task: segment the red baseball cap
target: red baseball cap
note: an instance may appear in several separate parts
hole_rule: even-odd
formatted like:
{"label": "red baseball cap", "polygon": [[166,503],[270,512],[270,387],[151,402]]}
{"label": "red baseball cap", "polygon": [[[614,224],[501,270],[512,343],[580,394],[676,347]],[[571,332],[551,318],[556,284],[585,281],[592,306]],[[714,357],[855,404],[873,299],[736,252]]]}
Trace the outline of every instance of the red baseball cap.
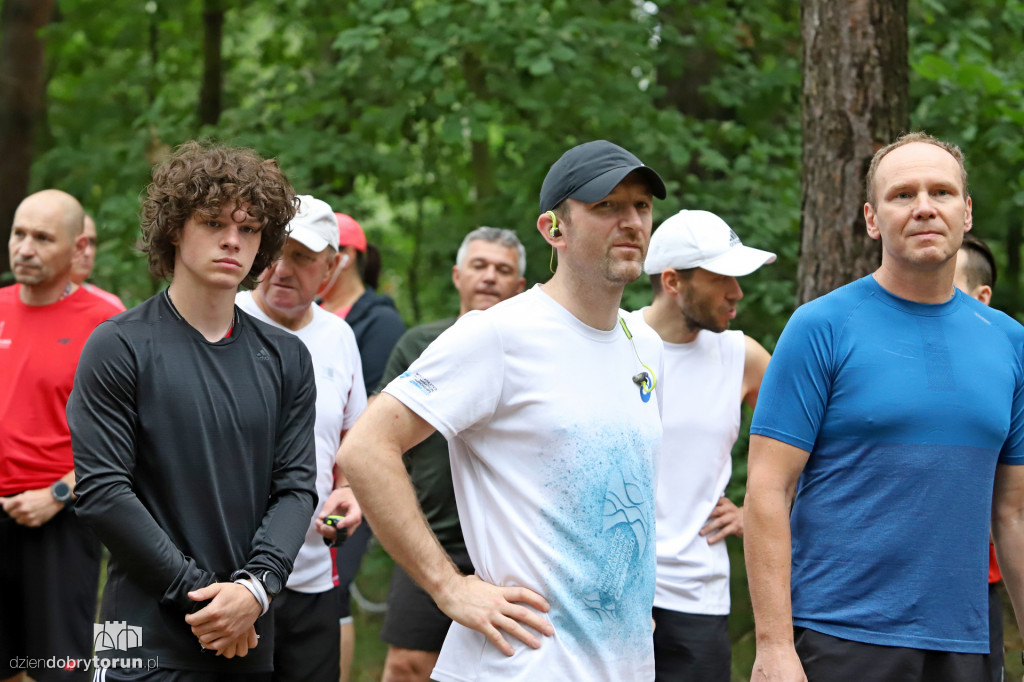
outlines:
{"label": "red baseball cap", "polygon": [[365,234],[359,223],[351,217],[346,214],[336,212],[335,215],[337,221],[339,234],[339,247],[343,247],[350,246],[361,252],[365,252],[367,247],[367,242]]}

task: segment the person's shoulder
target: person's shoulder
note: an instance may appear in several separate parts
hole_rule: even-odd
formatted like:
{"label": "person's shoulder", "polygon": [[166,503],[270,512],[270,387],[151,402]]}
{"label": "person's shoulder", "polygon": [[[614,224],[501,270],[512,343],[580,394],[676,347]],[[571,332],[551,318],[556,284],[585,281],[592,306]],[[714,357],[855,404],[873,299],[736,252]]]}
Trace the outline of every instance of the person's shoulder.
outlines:
{"label": "person's shoulder", "polygon": [[422,324],[410,329],[403,335],[403,339],[410,343],[415,343],[427,339],[432,340],[438,336],[454,324],[458,318],[450,317]]}
{"label": "person's shoulder", "polygon": [[0,304],[10,304],[17,300],[18,294],[18,283],[0,288]]}
{"label": "person's shoulder", "polygon": [[338,337],[338,338],[346,341],[350,340],[354,345],[355,341],[355,335],[350,325],[342,318],[325,310],[319,306],[314,304],[312,307],[313,313],[313,324],[317,325],[318,330],[323,333]]}
{"label": "person's shoulder", "polygon": [[110,299],[101,295],[96,292],[85,287],[79,287],[80,296],[77,300],[81,308],[83,313],[91,316],[100,321],[107,319],[124,312],[125,309],[123,305],[116,304]]}
{"label": "person's shoulder", "polygon": [[644,311],[648,309],[649,305],[633,311],[620,310],[620,315],[630,326],[645,327],[649,327],[644,317]]}
{"label": "person's shoulder", "polygon": [[963,311],[972,318],[977,319],[994,328],[1007,337],[1015,349],[1024,349],[1024,328],[1019,321],[1000,310],[987,305],[962,292],[957,291],[957,296],[962,298]]}

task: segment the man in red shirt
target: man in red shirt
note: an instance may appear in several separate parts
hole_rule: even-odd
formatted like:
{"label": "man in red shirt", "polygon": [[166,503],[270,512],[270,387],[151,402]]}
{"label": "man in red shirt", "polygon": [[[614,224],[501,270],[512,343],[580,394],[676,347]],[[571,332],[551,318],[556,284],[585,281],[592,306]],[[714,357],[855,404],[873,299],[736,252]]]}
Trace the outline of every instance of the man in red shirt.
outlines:
{"label": "man in red shirt", "polygon": [[[83,233],[83,210],[78,201],[62,191],[49,189],[26,197],[15,213],[9,245],[10,265],[17,283],[0,290],[0,536],[0,679],[22,679],[21,669],[30,668],[36,681],[80,679],[89,675],[80,659],[91,658],[101,545],[68,508],[73,504],[75,479],[70,438],[65,411],[81,349],[95,325],[118,312],[117,308],[71,282],[72,260],[84,251],[88,237]],[[61,665],[46,667],[51,656]]]}

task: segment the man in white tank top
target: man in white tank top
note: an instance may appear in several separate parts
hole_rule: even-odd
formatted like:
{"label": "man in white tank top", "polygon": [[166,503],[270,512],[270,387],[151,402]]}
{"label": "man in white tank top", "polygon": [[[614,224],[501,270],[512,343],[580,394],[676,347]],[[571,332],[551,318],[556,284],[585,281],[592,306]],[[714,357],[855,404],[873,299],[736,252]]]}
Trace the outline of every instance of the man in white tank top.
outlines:
{"label": "man in white tank top", "polygon": [[741,401],[753,408],[770,354],[757,342],[738,331],[727,331],[742,293],[737,279],[776,259],[774,254],[746,247],[722,219],[707,211],[684,210],[666,220],[653,234],[644,269],[650,275],[654,298],[651,306],[631,314],[630,325],[651,327],[664,340],[664,428],[656,496],[657,576],[653,614],[657,626],[654,635],[656,679],[695,682],[730,681],[731,652],[726,623],[730,607],[728,554],[723,540],[729,535],[743,536],[743,511],[723,495],[731,474],[731,451],[739,433]]}

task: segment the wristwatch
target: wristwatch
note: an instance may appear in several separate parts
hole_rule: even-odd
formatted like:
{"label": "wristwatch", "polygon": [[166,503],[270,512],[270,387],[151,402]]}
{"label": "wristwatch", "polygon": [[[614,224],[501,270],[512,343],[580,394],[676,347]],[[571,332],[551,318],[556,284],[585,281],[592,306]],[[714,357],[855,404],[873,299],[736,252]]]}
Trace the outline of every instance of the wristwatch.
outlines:
{"label": "wristwatch", "polygon": [[262,584],[269,598],[272,599],[276,597],[280,592],[282,588],[282,584],[281,581],[276,574],[269,570],[267,570],[262,572],[262,574],[257,574],[257,577]]}
{"label": "wristwatch", "polygon": [[237,570],[229,577],[233,581],[247,578],[251,580],[257,580],[263,587],[264,591],[271,600],[278,595],[282,588],[281,580],[272,571],[267,570],[253,574],[245,570]]}
{"label": "wristwatch", "polygon": [[63,506],[66,507],[72,502],[72,489],[67,483],[61,480],[59,480],[51,485],[50,490],[53,498]]}

